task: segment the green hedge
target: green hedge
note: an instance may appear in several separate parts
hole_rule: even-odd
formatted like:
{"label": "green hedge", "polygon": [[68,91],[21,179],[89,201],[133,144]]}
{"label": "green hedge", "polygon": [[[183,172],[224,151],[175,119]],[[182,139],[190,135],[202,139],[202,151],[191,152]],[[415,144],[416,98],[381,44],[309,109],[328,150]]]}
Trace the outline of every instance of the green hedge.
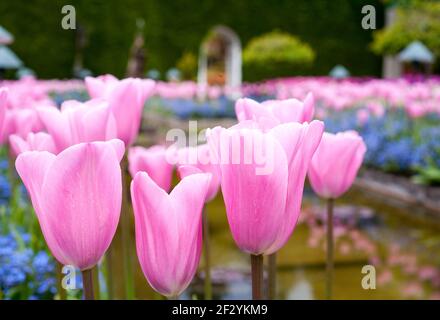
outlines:
{"label": "green hedge", "polygon": [[302,72],[311,66],[315,58],[315,53],[311,47],[296,37],[284,32],[274,31],[250,39],[243,52],[243,68],[244,72],[248,77],[252,76],[251,81],[256,81],[270,77],[278,77],[293,74],[291,73]]}
{"label": "green hedge", "polygon": [[[61,29],[62,5],[69,4],[76,6],[77,22],[85,26],[88,36],[88,42],[85,53],[84,64],[96,74],[108,72],[123,77],[126,67],[129,49],[136,29],[135,20],[140,17],[145,19],[145,39],[147,47],[147,68],[156,68],[162,71],[174,66],[183,52],[188,51],[197,54],[200,42],[210,28],[218,24],[228,25],[238,33],[244,47],[251,38],[269,31],[276,29],[288,32],[299,37],[310,45],[316,53],[315,63],[309,72],[313,74],[327,74],[334,65],[343,64],[355,75],[380,75],[381,58],[374,55],[368,50],[368,45],[371,41],[371,32],[361,29],[361,9],[364,4],[376,5],[378,17],[378,29],[383,25],[383,6],[379,0],[362,1],[358,0],[274,0],[110,0],[30,0],[0,1],[0,24],[14,34],[17,40],[11,47],[25,63],[29,67],[35,70],[40,77],[49,78],[71,77],[74,54],[74,31]],[[244,74],[245,79],[252,78],[251,70]]]}

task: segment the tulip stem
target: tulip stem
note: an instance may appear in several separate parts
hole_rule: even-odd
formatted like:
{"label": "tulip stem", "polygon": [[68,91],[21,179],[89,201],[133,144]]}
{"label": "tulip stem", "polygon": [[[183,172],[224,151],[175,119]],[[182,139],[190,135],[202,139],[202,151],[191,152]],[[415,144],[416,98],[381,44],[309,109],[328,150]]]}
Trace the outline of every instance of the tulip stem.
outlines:
{"label": "tulip stem", "polygon": [[113,289],[113,265],[112,256],[113,256],[112,252],[113,250],[112,246],[110,246],[106,254],[104,263],[105,263],[106,278],[107,296],[108,300],[112,300],[114,298]]}
{"label": "tulip stem", "polygon": [[130,300],[134,299],[134,284],[132,260],[131,239],[131,223],[130,216],[131,210],[129,200],[130,193],[129,182],[130,178],[128,172],[128,162],[127,151],[122,160],[121,166],[122,172],[123,193],[122,198],[121,226],[122,246],[124,261],[124,278],[126,295],[126,299]]}
{"label": "tulip stem", "polygon": [[333,270],[334,272],[334,260],[333,253],[334,255],[333,230],[333,219],[334,199],[328,199],[327,202],[327,252],[326,275],[327,273],[326,282],[326,296],[327,300],[331,300],[332,298]]}
{"label": "tulip stem", "polygon": [[204,253],[204,271],[205,275],[204,282],[205,300],[212,300],[212,291],[211,272],[210,249],[209,232],[209,228],[208,217],[206,209],[202,213],[203,225],[203,231]]}
{"label": "tulip stem", "polygon": [[93,283],[94,287],[94,291],[96,295],[96,299],[99,300],[100,300],[100,290],[99,273],[99,266],[97,265],[92,269]]}
{"label": "tulip stem", "polygon": [[61,300],[66,300],[66,291],[62,286],[62,270],[63,266],[60,262],[56,261],[56,273],[57,289],[60,301]]}
{"label": "tulip stem", "polygon": [[15,163],[15,157],[12,152],[12,150],[9,146],[7,153],[8,151],[8,175],[10,186],[11,194],[13,194],[15,190],[18,185],[17,172],[16,174]]}
{"label": "tulip stem", "polygon": [[262,293],[263,279],[263,256],[261,255],[251,255],[251,261],[252,283],[252,299],[255,300],[261,300],[263,297]]}
{"label": "tulip stem", "polygon": [[126,299],[130,300],[134,299],[134,289],[133,278],[130,247],[130,229],[129,231],[130,226],[128,212],[123,212],[121,217],[122,223],[122,240],[123,244],[124,264],[124,273],[125,283]]}
{"label": "tulip stem", "polygon": [[277,270],[276,261],[277,256],[276,252],[268,256],[268,299],[271,300],[275,299],[276,295],[276,274]]}
{"label": "tulip stem", "polygon": [[94,296],[93,279],[93,274],[92,269],[88,269],[86,270],[82,270],[83,289],[84,299],[87,300],[94,300]]}

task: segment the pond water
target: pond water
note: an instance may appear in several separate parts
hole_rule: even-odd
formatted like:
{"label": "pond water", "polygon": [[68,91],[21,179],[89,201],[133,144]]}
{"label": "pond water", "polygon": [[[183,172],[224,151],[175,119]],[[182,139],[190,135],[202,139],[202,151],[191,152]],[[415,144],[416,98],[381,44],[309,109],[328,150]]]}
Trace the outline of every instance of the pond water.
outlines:
{"label": "pond water", "polygon": [[[401,208],[386,203],[374,196],[355,188],[335,203],[335,252],[334,299],[440,299],[440,235],[438,227],[411,218],[413,208]],[[289,241],[278,253],[277,292],[277,299],[325,299],[325,204],[315,197],[310,190],[306,187],[302,214],[298,225]],[[251,298],[250,267],[250,258],[236,247],[229,230],[222,198],[220,196],[207,205],[210,226],[213,288],[214,299],[247,299]],[[180,299],[203,299],[203,256],[200,265],[200,271],[191,285]],[[148,287],[136,261],[137,266],[136,279],[136,297],[142,299],[158,298]],[[373,265],[376,270],[376,290],[364,290],[360,282],[365,275],[361,272],[363,265]]]}

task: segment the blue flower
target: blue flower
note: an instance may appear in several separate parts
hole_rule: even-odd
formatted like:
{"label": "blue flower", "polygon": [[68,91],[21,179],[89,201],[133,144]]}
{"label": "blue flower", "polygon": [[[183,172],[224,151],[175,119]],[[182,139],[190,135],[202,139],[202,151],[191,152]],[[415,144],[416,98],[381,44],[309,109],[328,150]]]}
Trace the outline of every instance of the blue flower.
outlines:
{"label": "blue flower", "polygon": [[18,235],[14,234],[0,235],[0,289],[6,299],[25,299],[29,298],[36,299],[47,299],[52,298],[56,290],[54,274],[55,267],[53,259],[44,251],[35,252],[29,248],[21,249],[17,242],[18,239],[28,244],[30,242],[30,238],[28,234],[17,229]]}

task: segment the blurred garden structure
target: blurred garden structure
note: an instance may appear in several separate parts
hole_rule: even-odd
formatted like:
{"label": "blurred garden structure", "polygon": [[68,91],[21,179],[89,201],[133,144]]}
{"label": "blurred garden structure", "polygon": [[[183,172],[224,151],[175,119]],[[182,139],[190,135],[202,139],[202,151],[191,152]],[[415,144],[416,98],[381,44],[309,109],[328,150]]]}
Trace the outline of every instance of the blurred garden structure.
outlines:
{"label": "blurred garden structure", "polygon": [[0,25],[0,79],[4,78],[5,70],[16,69],[16,70],[22,66],[22,62],[8,46],[12,43],[14,39],[12,35],[5,29]]}

